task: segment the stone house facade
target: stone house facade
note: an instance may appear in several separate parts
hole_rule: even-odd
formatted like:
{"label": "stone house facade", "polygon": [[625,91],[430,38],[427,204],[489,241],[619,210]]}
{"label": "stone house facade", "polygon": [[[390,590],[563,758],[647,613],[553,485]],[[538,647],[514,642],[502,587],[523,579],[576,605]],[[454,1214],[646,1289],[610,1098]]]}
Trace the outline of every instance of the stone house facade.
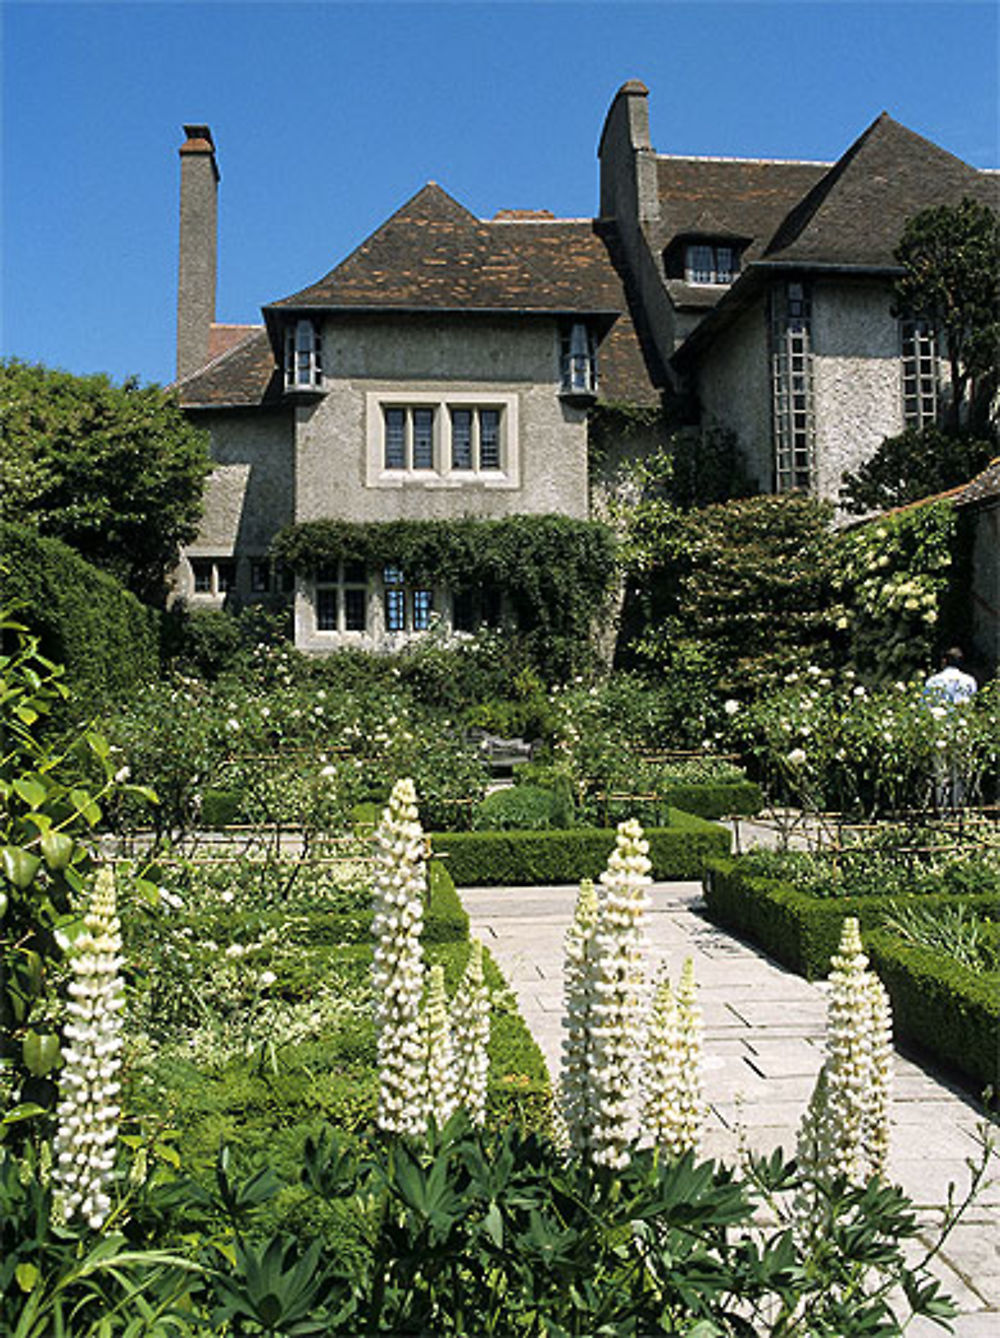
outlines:
{"label": "stone house facade", "polygon": [[264,306],[262,326],[224,326],[214,321],[218,166],[209,128],[189,125],[181,154],[181,224],[177,393],[192,419],[209,428],[216,467],[208,488],[203,531],[182,555],[176,590],[191,606],[295,598],[297,645],[316,652],[347,644],[388,649],[427,628],[435,614],[453,627],[461,624],[452,592],[431,582],[411,589],[405,573],[342,561],[309,577],[274,570],[267,553],[275,534],[291,524],[324,518],[360,522],[556,514],[583,520],[589,515],[588,416],[601,402],[667,407],[671,416],[729,428],[760,491],[803,490],[836,499],[842,474],[870,456],[884,437],[935,417],[948,390],[932,332],[900,320],[892,311],[893,251],[906,218],[927,205],[959,202],[966,194],[995,203],[997,177],[977,171],[882,114],[835,164],[692,158],[656,154],[649,140],[647,89],[632,80],[612,100],[600,141],[600,217],[560,220],[543,211],[507,211],[479,220],[434,182],[423,188],[330,273],[297,293]]}

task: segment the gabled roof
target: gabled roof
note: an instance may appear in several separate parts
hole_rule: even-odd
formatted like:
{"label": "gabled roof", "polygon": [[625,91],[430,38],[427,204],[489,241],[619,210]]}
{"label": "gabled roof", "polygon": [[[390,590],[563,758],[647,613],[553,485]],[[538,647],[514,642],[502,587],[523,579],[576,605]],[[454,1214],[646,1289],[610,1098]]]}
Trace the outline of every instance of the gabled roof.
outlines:
{"label": "gabled roof", "polygon": [[957,499],[957,506],[970,506],[980,504],[1000,505],[1000,456],[996,456],[984,470],[965,485]]}
{"label": "gabled roof", "polygon": [[555,262],[550,247],[541,252],[512,243],[512,223],[483,223],[435,183],[429,183],[410,199],[347,258],[316,283],[265,308],[265,315],[278,309],[331,310],[425,311],[587,313],[615,314],[598,287],[579,283]]}
{"label": "gabled roof", "polygon": [[937,205],[956,205],[966,195],[996,205],[997,180],[984,174],[894,120],[884,111],[789,213],[766,247],[764,261],[896,269],[894,254],[907,219],[920,210]]}
{"label": "gabled roof", "polygon": [[282,396],[279,373],[267,333],[263,327],[256,327],[242,337],[236,345],[223,351],[195,373],[174,384],[182,408],[199,408],[260,407],[281,402]]}

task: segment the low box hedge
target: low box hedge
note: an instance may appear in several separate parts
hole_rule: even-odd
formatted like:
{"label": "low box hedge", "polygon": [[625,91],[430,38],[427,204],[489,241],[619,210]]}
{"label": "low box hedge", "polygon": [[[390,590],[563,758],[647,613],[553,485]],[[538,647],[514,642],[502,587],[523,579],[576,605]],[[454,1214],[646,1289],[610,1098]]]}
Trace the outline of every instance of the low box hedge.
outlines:
{"label": "low box hedge", "polygon": [[1000,1093],[1000,972],[977,972],[961,964],[943,952],[907,942],[888,929],[869,929],[864,935],[864,944],[872,965],[891,997],[895,1034],[971,1080],[978,1093],[988,1087]]}
{"label": "low box hedge", "polygon": [[[830,959],[838,947],[843,919],[848,916],[856,916],[863,930],[876,928],[897,906],[899,897],[859,896],[817,897],[800,891],[787,882],[743,873],[736,859],[709,859],[704,874],[705,901],[710,916],[715,922],[750,939],[776,960],[812,980],[828,975]],[[991,892],[982,894],[954,893],[920,895],[921,906],[968,905],[984,912],[993,919],[1000,915],[1000,898]]]}
{"label": "low box hedge", "polygon": [[[434,854],[446,856],[448,870],[455,886],[512,886],[574,884],[585,878],[598,879],[616,842],[614,829],[570,829],[561,831],[436,833],[431,837]],[[669,826],[645,831],[654,880],[688,880],[701,878],[707,859],[729,853],[731,834],[718,825],[679,810],[670,809]]]}
{"label": "low box hedge", "polygon": [[760,812],[764,805],[763,796],[759,785],[749,780],[668,784],[665,794],[669,806],[708,820],[714,820],[730,815],[751,816]]}

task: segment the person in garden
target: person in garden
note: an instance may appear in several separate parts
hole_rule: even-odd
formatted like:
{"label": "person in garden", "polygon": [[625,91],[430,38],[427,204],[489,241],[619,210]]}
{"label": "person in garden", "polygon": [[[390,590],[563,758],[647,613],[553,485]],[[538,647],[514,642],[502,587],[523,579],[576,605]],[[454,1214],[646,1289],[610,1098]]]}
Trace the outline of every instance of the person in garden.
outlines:
{"label": "person in garden", "polygon": [[[931,712],[943,721],[955,708],[971,700],[978,690],[976,679],[962,668],[964,657],[961,648],[954,647],[945,652],[940,670],[928,678],[924,691],[931,704]],[[938,741],[942,751],[935,759],[935,806],[940,810],[954,810],[963,806],[965,799],[965,787],[953,741],[943,738]]]}

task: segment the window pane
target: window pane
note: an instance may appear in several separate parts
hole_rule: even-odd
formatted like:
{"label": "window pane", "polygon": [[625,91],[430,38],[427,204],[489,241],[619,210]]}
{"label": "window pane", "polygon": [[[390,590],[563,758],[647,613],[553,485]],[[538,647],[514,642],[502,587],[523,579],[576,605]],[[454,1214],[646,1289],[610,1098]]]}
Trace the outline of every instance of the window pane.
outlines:
{"label": "window pane", "polygon": [[193,575],[194,589],[196,593],[212,593],[212,582],[213,564],[211,560],[201,559],[193,559],[191,563]]}
{"label": "window pane", "polygon": [[478,604],[475,594],[471,589],[454,591],[452,607],[452,622],[454,630],[464,632],[471,632],[475,630],[478,620],[477,608]]}
{"label": "window pane", "polygon": [[384,465],[386,469],[403,469],[406,465],[406,448],[405,443],[406,421],[406,410],[398,408],[386,408],[385,413],[385,440]]}
{"label": "window pane", "polygon": [[325,563],[318,567],[315,578],[318,583],[334,584],[338,582],[338,569],[336,563]]}
{"label": "window pane", "polygon": [[401,569],[397,566],[385,566],[383,573],[383,580],[386,585],[403,583],[403,574]]}
{"label": "window pane", "polygon": [[367,581],[367,570],[364,562],[350,561],[345,561],[344,566],[344,581],[348,584],[364,585]]}
{"label": "window pane", "polygon": [[433,465],[433,410],[425,408],[413,409],[413,469],[431,469]]}
{"label": "window pane", "polygon": [[473,468],[472,449],[472,411],[467,409],[453,409],[451,414],[452,430],[452,468],[468,470]]}
{"label": "window pane", "polygon": [[345,611],[345,629],[349,631],[364,631],[366,627],[366,614],[367,594],[364,589],[356,588],[347,588],[344,593]]}
{"label": "window pane", "polygon": [[337,588],[320,588],[316,594],[316,621],[317,629],[325,631],[336,631],[338,627],[337,611],[338,593]]}
{"label": "window pane", "polygon": [[221,561],[216,564],[217,570],[217,589],[219,593],[225,593],[234,589],[236,582],[236,570],[234,561]]}
{"label": "window pane", "polygon": [[425,589],[418,589],[413,592],[413,630],[426,630],[429,626],[432,607],[432,591]]}
{"label": "window pane", "polygon": [[267,593],[270,589],[270,564],[266,559],[252,560],[251,567],[251,593]]}
{"label": "window pane", "polygon": [[688,248],[687,257],[688,281],[694,283],[712,283],[714,278],[713,247],[705,245],[693,245]]}
{"label": "window pane", "polygon": [[479,457],[480,469],[485,470],[500,469],[499,411],[484,409],[479,413]]}
{"label": "window pane", "polygon": [[389,631],[405,631],[405,592],[399,587],[390,587],[386,592],[386,626]]}

